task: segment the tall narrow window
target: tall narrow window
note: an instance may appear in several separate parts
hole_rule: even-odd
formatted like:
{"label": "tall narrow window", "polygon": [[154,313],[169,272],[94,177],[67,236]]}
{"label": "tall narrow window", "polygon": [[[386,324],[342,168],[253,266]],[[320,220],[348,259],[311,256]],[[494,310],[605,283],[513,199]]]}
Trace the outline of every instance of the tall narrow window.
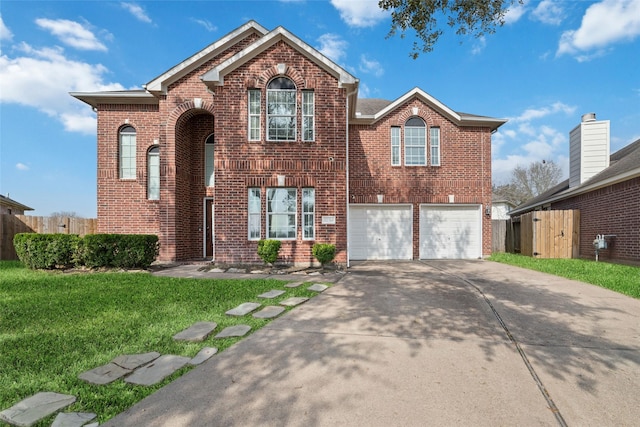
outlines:
{"label": "tall narrow window", "polygon": [[302,132],[303,136],[302,137],[303,141],[309,142],[315,140],[314,121],[315,110],[314,103],[314,92],[312,91],[306,90],[302,92]]}
{"label": "tall narrow window", "polygon": [[282,239],[296,239],[296,232],[297,192],[295,188],[269,188],[267,191],[267,238]]}
{"label": "tall narrow window", "polygon": [[206,138],[205,143],[205,185],[209,187],[214,186],[215,179],[214,160],[214,135],[212,134]]}
{"label": "tall narrow window", "polygon": [[400,134],[400,127],[391,127],[391,166],[401,166],[401,157]]}
{"label": "tall narrow window", "polygon": [[296,137],[296,89],[293,81],[285,77],[279,77],[272,80],[267,87],[267,139],[270,141],[295,141]]}
{"label": "tall narrow window", "polygon": [[431,157],[430,162],[432,166],[440,166],[440,128],[436,127],[432,127],[430,130],[430,155]]}
{"label": "tall narrow window", "polygon": [[249,188],[248,199],[248,240],[259,240],[261,236],[261,188]]}
{"label": "tall narrow window", "polygon": [[131,126],[124,126],[119,133],[119,175],[120,179],[136,179],[136,130]]}
{"label": "tall narrow window", "polygon": [[148,196],[149,200],[160,200],[160,150],[158,146],[154,146],[147,152],[148,182],[147,188]]}
{"label": "tall narrow window", "polygon": [[259,89],[250,89],[248,93],[249,97],[248,105],[249,125],[248,133],[250,141],[259,141],[260,137],[261,107],[261,93]]}
{"label": "tall narrow window", "polygon": [[303,225],[303,240],[311,240],[315,239],[315,188],[303,188],[303,195],[302,199],[303,207],[303,219],[302,217]]}
{"label": "tall narrow window", "polygon": [[420,117],[411,117],[405,124],[405,165],[410,166],[419,166],[426,165],[426,128],[425,123]]}

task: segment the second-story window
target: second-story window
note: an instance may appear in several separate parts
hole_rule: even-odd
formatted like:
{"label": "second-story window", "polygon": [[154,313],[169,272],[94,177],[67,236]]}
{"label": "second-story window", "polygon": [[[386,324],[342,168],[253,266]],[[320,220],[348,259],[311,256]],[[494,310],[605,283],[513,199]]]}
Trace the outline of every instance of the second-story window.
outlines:
{"label": "second-story window", "polygon": [[289,78],[283,77],[278,77],[270,81],[267,87],[267,97],[266,101],[267,113],[267,141],[296,141],[296,88],[293,82]]}
{"label": "second-story window", "polygon": [[248,100],[248,114],[249,120],[248,137],[249,141],[259,141],[261,137],[260,133],[261,111],[261,91],[258,89],[250,89],[248,92],[249,99]]}
{"label": "second-story window", "polygon": [[426,165],[426,126],[424,121],[418,117],[411,117],[405,124],[405,166],[422,166]]}
{"label": "second-story window", "polygon": [[306,142],[310,142],[315,140],[315,122],[314,118],[315,114],[314,95],[314,92],[309,90],[304,90],[302,93],[302,140]]}

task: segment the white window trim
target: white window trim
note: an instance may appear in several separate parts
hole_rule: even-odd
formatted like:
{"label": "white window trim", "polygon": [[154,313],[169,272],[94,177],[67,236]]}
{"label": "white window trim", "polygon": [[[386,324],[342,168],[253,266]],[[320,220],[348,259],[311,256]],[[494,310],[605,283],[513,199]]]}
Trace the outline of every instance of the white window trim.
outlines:
{"label": "white window trim", "polygon": [[[439,127],[431,127],[429,135],[430,135],[430,146],[429,150],[430,152],[430,166],[441,166],[441,132]],[[434,147],[437,151],[437,158],[435,162],[434,160]],[[437,139],[434,138],[434,131],[437,131]],[[434,140],[438,141],[434,144]]]}
{"label": "white window trim", "polygon": [[[160,200],[160,154],[158,146],[154,146],[149,149],[147,153],[147,200]],[[152,179],[157,179],[157,187],[152,187]]]}
{"label": "white window trim", "polygon": [[[391,145],[391,166],[402,166],[401,145],[401,128],[398,126],[392,126],[390,131]],[[397,151],[397,159],[394,163],[394,151]]]}
{"label": "white window trim", "polygon": [[[314,142],[316,134],[315,131],[315,92],[311,90],[302,90],[302,106],[303,104],[302,113],[302,142]],[[312,123],[310,131],[311,131],[311,138],[307,140],[306,135],[308,130],[306,126],[305,118],[311,118]],[[311,111],[310,113],[305,111],[305,107],[307,106],[307,97],[311,97],[310,107]]]}
{"label": "white window trim", "polygon": [[[136,173],[137,166],[136,162],[137,152],[137,133],[133,127],[129,125],[123,127],[118,133],[118,147],[119,151],[118,156],[119,179],[124,180],[134,180],[137,178]],[[123,137],[131,138],[132,142],[128,142],[128,146],[133,148],[133,155],[124,156],[123,149]],[[126,159],[130,160],[129,164],[127,168],[124,167],[124,160]],[[134,131],[123,131],[123,129],[129,128],[130,126]]]}
{"label": "white window trim", "polygon": [[[427,165],[427,131],[426,123],[424,127],[411,126],[407,126],[405,123],[404,132],[404,162],[405,166],[410,167],[419,167]],[[419,146],[419,144],[407,146],[407,129],[424,129],[424,136],[423,140]],[[423,144],[424,152],[424,157],[421,163],[416,163],[408,164],[407,160],[409,151],[411,151],[406,148],[418,148]]]}
{"label": "white window trim", "polygon": [[[247,102],[248,110],[248,141],[261,141],[261,93],[260,89],[249,89],[248,94],[248,104]],[[252,94],[257,95],[257,112],[252,112],[252,106],[251,102]],[[252,126],[252,118],[257,118],[257,129]],[[252,137],[252,130],[257,130],[257,137]]]}
{"label": "white window trim", "polygon": [[[315,233],[316,229],[315,224],[315,188],[302,188],[302,228],[303,240],[315,240]],[[307,217],[311,217],[312,225],[312,235],[307,237],[306,233],[305,220]],[[309,211],[306,211],[306,206],[305,201],[309,197],[312,198],[313,205],[312,203],[313,210]],[[311,193],[311,197],[308,194]]]}
{"label": "white window trim", "polygon": [[[248,219],[247,226],[248,224],[247,235],[248,240],[252,241],[261,240],[261,215],[262,211],[261,198],[261,189],[257,187],[252,187],[248,189],[248,198],[247,203]],[[251,204],[252,192],[257,192],[258,203],[258,207],[257,211],[251,211]],[[251,219],[257,217],[257,222],[253,222],[257,225],[258,237],[251,237],[251,226],[252,222]]]}
{"label": "white window trim", "polygon": [[[267,239],[270,239],[286,241],[293,241],[297,240],[298,232],[297,234],[298,224],[298,216],[297,203],[298,205],[297,196],[298,192],[297,188],[281,187],[273,187],[267,188],[266,197],[266,235]],[[294,191],[294,197],[293,199],[295,204],[294,208],[292,212],[280,213],[273,213],[269,212],[270,204],[270,199],[269,199],[271,191],[279,191],[277,190]],[[294,233],[293,237],[287,237],[283,238],[279,237],[272,237],[270,234],[271,231],[270,228],[271,217],[274,215],[281,215],[294,216]]]}
{"label": "white window trim", "polygon": [[[267,86],[266,105],[266,140],[270,142],[294,142],[298,140],[297,127],[298,116],[297,111],[298,111],[297,98],[297,89],[269,89]],[[293,118],[293,139],[271,139],[270,135],[271,133],[271,129],[269,125],[269,119],[273,117],[286,117]],[[270,96],[278,93],[293,93],[294,102],[292,115],[274,114],[269,114]]]}

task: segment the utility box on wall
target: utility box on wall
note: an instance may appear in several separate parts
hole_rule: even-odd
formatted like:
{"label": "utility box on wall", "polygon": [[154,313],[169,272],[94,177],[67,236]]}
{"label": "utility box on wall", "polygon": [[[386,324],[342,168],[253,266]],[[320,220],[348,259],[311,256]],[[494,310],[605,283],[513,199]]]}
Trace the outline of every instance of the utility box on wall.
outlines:
{"label": "utility box on wall", "polygon": [[580,210],[551,210],[549,211],[535,211],[521,215],[520,220],[521,244],[521,254],[541,258],[578,258],[579,254],[580,232]]}

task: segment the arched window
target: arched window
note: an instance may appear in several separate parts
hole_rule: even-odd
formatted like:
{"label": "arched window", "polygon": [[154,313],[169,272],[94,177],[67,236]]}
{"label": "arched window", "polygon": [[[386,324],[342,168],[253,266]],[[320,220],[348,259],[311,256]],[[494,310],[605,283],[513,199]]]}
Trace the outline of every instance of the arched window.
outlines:
{"label": "arched window", "polygon": [[269,82],[267,89],[267,140],[272,141],[296,141],[296,87],[292,80],[286,77],[277,77]]}
{"label": "arched window", "polygon": [[119,134],[119,175],[120,179],[136,179],[136,130],[131,126],[128,125],[121,128]]}
{"label": "arched window", "polygon": [[412,117],[406,121],[404,130],[405,136],[405,165],[410,166],[421,166],[426,165],[426,126],[424,120],[418,117]]}
{"label": "arched window", "polygon": [[214,134],[211,134],[206,138],[205,143],[205,185],[209,187],[214,186],[215,179],[214,178],[215,173],[214,166]]}
{"label": "arched window", "polygon": [[148,200],[160,200],[160,150],[158,146],[154,146],[148,150],[147,155],[148,180],[147,191]]}

